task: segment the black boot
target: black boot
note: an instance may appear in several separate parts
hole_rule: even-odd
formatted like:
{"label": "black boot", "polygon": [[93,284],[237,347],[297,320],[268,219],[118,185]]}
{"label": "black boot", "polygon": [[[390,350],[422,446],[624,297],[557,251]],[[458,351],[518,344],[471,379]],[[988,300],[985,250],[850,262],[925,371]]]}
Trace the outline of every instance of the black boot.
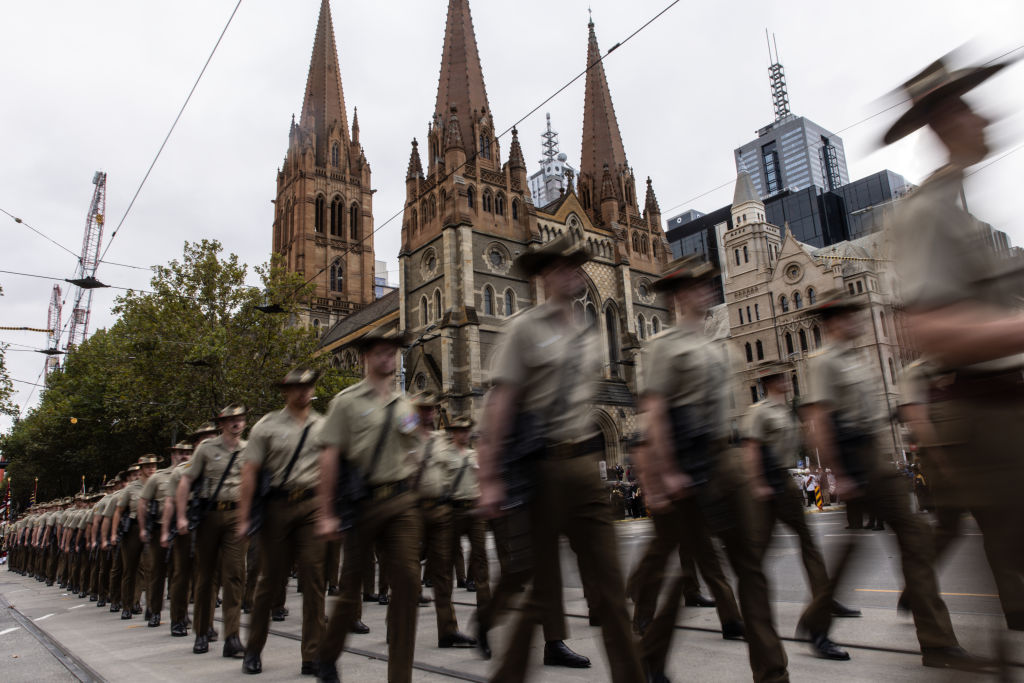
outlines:
{"label": "black boot", "polygon": [[160,613],[152,613],[148,622],[148,627],[158,627],[161,622],[161,618]]}
{"label": "black boot", "polygon": [[125,620],[132,619],[132,611],[128,609],[123,609],[121,615],[120,619]]}
{"label": "black boot", "polygon": [[360,619],[356,619],[353,624],[351,628],[351,632],[355,634],[367,634],[370,632],[370,628]]}
{"label": "black boot", "polygon": [[476,633],[477,637],[477,644],[483,659],[488,660],[492,659],[492,650],[489,643],[488,635],[489,629],[482,624],[478,624]]}
{"label": "black boot", "polygon": [[204,634],[197,634],[193,648],[193,653],[198,654],[203,654],[209,652],[209,644],[207,636]]}
{"label": "black boot", "polygon": [[440,637],[438,643],[438,648],[470,648],[477,645],[477,641],[471,637],[458,631]]}
{"label": "black boot", "polygon": [[319,668],[319,661],[303,661],[301,664],[300,674],[305,675],[316,676],[318,672]]}
{"label": "black boot", "polygon": [[833,600],[831,608],[831,616],[838,618],[855,618],[863,616],[861,610],[848,607],[837,601]]}
{"label": "black boot", "polygon": [[237,634],[232,635],[227,637],[223,645],[222,655],[226,658],[233,658],[244,654],[244,648]]}
{"label": "black boot", "polygon": [[253,653],[246,653],[243,660],[242,667],[242,672],[246,674],[260,674],[262,671],[262,665],[260,655]]}
{"label": "black boot", "polygon": [[131,610],[133,614],[137,615],[141,615],[143,612],[141,605],[137,602],[132,608]]}
{"label": "black boot", "polygon": [[545,642],[543,662],[545,666],[561,666],[571,668],[587,668],[591,666],[591,662],[587,657],[577,654],[565,645],[563,640]]}
{"label": "black boot", "polygon": [[272,613],[272,620],[276,622],[280,622],[285,621],[286,615],[285,610],[274,610]]}
{"label": "black boot", "polygon": [[716,601],[706,597],[698,593],[698,594],[691,596],[685,597],[684,605],[689,607],[712,608],[716,607]]}
{"label": "black boot", "polygon": [[742,640],[745,636],[745,627],[743,621],[727,621],[722,624],[722,633],[723,639],[730,640]]}
{"label": "black boot", "polygon": [[323,683],[340,683],[337,668],[334,662],[327,663],[321,662],[317,674],[317,679]]}
{"label": "black boot", "polygon": [[208,630],[206,636],[209,642],[216,642],[219,636],[217,631],[211,626]]}
{"label": "black boot", "polygon": [[171,625],[171,637],[183,637],[187,636],[188,632],[186,624],[182,622],[178,622]]}
{"label": "black boot", "polygon": [[819,657],[826,659],[841,661],[845,661],[850,659],[849,653],[830,640],[826,634],[811,635],[811,647],[813,652]]}

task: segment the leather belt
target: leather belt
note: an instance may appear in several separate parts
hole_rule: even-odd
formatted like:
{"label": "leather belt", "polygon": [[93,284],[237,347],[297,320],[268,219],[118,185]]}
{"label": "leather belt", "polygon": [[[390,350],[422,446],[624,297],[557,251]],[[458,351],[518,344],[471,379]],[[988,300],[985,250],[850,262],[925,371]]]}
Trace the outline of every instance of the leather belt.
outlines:
{"label": "leather belt", "polygon": [[450,502],[454,509],[462,510],[474,508],[476,504],[476,500],[454,500]]}
{"label": "leather belt", "polygon": [[999,402],[1024,400],[1024,369],[1017,369],[985,374],[957,372],[952,383],[942,386],[934,386],[930,392],[930,397],[933,402],[953,400],[963,400],[983,402]]}
{"label": "leather belt", "polygon": [[599,437],[594,437],[581,442],[572,442],[550,443],[546,445],[544,452],[544,459],[551,460],[565,460],[592,454],[601,450]]}
{"label": "leather belt", "polygon": [[214,503],[210,510],[219,511],[227,511],[236,509],[238,504],[236,501],[219,501]]}
{"label": "leather belt", "polygon": [[392,482],[371,486],[369,490],[371,500],[377,502],[389,499],[411,490],[410,480],[406,479],[395,482]]}
{"label": "leather belt", "polygon": [[425,509],[433,509],[440,506],[445,504],[445,501],[439,498],[422,497],[424,498],[420,498],[420,506]]}
{"label": "leather belt", "polygon": [[275,489],[270,493],[268,497],[273,500],[285,500],[289,503],[294,504],[294,503],[303,502],[312,498],[316,495],[316,489],[305,489],[289,491]]}

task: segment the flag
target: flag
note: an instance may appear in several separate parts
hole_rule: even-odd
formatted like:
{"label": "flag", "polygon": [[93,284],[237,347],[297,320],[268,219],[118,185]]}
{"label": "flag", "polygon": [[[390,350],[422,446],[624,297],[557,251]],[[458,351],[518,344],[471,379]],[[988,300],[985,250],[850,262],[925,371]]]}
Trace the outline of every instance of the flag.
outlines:
{"label": "flag", "polygon": [[86,493],[85,479],[85,475],[82,475],[81,478],[82,484],[81,489],[81,493],[84,494]]}

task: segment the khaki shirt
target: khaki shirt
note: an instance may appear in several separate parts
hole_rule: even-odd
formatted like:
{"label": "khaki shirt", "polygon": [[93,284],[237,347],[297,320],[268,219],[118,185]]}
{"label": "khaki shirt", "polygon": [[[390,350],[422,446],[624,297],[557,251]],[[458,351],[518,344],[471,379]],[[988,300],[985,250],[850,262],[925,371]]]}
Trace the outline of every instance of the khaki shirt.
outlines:
{"label": "khaki shirt", "polygon": [[929,404],[930,400],[931,377],[933,370],[923,360],[917,360],[903,368],[900,374],[898,385],[899,396],[898,401],[898,406]]}
{"label": "khaki shirt", "polygon": [[[245,462],[250,462],[260,468],[265,468],[271,473],[271,487],[292,491],[299,491],[315,488],[319,478],[319,449],[316,442],[315,433],[324,417],[311,409],[304,423],[300,425],[285,408],[265,415],[253,428],[242,457]],[[289,474],[287,481],[283,481],[284,473],[295,452],[303,433],[309,429],[301,450]]]}
{"label": "khaki shirt", "polygon": [[517,389],[523,410],[535,414],[546,422],[548,439],[555,443],[583,441],[595,435],[597,428],[590,415],[598,380],[601,375],[601,361],[597,335],[592,329],[566,322],[557,308],[552,303],[545,303],[525,312],[512,323],[496,351],[492,366],[491,380],[496,385],[504,385]]}
{"label": "khaki shirt", "polygon": [[447,494],[451,479],[451,472],[452,468],[449,453],[447,435],[442,432],[435,431],[424,437],[423,445],[419,452],[419,467],[423,470],[420,476],[418,491],[421,497],[427,499],[435,499],[440,498]]}
{"label": "khaki shirt", "polygon": [[839,426],[863,434],[872,434],[880,431],[886,418],[880,397],[874,394],[875,380],[859,350],[830,345],[808,358],[809,390],[805,399],[807,404],[824,404],[836,413],[836,421]]}
{"label": "khaki shirt", "polygon": [[[173,467],[169,467],[154,472],[146,482],[140,494],[140,498],[148,503],[150,501],[157,500],[157,515],[162,514],[164,499],[170,494],[168,488]],[[153,522],[159,524],[161,518],[158,516]]]}
{"label": "khaki shirt", "polygon": [[730,376],[728,351],[723,342],[710,339],[704,333],[702,328],[684,323],[670,329],[651,341],[644,353],[643,366],[642,394],[653,393],[664,397],[670,408],[692,406],[701,408],[703,423],[719,438],[726,438],[728,434],[726,415]]}
{"label": "khaki shirt", "polygon": [[[197,495],[202,499],[212,498],[219,482],[232,457],[233,452],[226,449],[223,443],[222,436],[218,435],[201,443],[196,449],[190,461],[191,465],[187,473],[192,479],[202,478]],[[217,501],[238,501],[240,496],[242,453],[246,447],[246,441],[240,440],[234,452],[238,453],[217,495]]]}
{"label": "khaki shirt", "polygon": [[105,494],[104,496],[93,504],[90,511],[90,522],[92,517],[97,515],[102,516],[104,507],[110,498],[111,494]]}
{"label": "khaki shirt", "polygon": [[109,518],[113,518],[116,509],[121,506],[120,501],[124,494],[125,494],[126,487],[112,493],[103,512],[104,517]]}
{"label": "khaki shirt", "polygon": [[144,483],[140,478],[130,483],[123,489],[122,494],[119,498],[117,503],[117,507],[122,508],[127,508],[127,513],[130,519],[135,520],[137,517],[137,503],[144,487]]}
{"label": "khaki shirt", "polygon": [[476,500],[479,496],[479,467],[476,452],[472,449],[468,448],[461,452],[453,443],[450,447],[450,456],[449,460],[453,466],[451,473],[451,499],[457,501]]}
{"label": "khaki shirt", "polygon": [[73,524],[73,528],[81,530],[86,529],[91,520],[91,512],[89,508],[81,508],[83,509],[76,510]]}
{"label": "khaki shirt", "polygon": [[[1024,291],[1024,274],[1017,259],[999,258],[990,242],[987,227],[965,212],[960,204],[960,193],[963,177],[961,172],[945,167],[926,180],[911,196],[899,203],[893,220],[894,256],[902,300],[908,310],[926,311],[962,302],[974,302],[1001,308],[1009,314],[1020,310],[1019,297]],[[1019,354],[1007,358],[971,366],[975,371],[992,371],[1024,366],[1024,355]]]}
{"label": "khaki shirt", "polygon": [[[166,504],[169,502],[172,506],[175,505],[176,493],[183,474],[188,474],[191,467],[191,460],[186,460],[173,468],[169,476],[166,489],[168,495],[164,502]],[[191,491],[189,496],[186,500],[191,497]]]}
{"label": "khaki shirt", "polygon": [[[414,475],[417,469],[417,451],[419,444],[416,434],[418,416],[408,399],[396,390],[386,399],[382,400],[366,379],[336,394],[332,400],[318,432],[316,441],[318,445],[338,448],[342,457],[353,463],[372,486],[402,481]],[[367,472],[382,429],[387,407],[391,403],[395,403],[388,436],[374,472]]]}
{"label": "khaki shirt", "polygon": [[769,448],[776,464],[783,469],[796,467],[799,457],[801,438],[800,426],[791,408],[785,404],[767,398],[754,404],[744,419],[741,428],[741,438],[755,441]]}

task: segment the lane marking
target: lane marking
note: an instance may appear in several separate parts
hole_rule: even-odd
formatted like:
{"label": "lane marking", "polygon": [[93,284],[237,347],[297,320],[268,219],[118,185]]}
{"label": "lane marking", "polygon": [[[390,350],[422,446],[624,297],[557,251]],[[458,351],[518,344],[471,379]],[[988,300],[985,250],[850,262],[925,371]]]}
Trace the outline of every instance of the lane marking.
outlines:
{"label": "lane marking", "polygon": [[39,622],[48,618],[54,616],[54,613],[50,613],[38,618],[32,621]]}
{"label": "lane marking", "polygon": [[[943,592],[939,595],[945,596],[968,597],[983,597],[998,598],[998,594],[957,593],[947,592]],[[893,593],[901,593],[903,590],[893,589],[872,589],[856,588],[855,591],[862,592]]]}
{"label": "lane marking", "polygon": [[81,608],[87,606],[83,604],[68,608],[68,610],[71,610]]}
{"label": "lane marking", "polygon": [[0,631],[0,636],[2,636],[18,630],[21,628],[19,627],[13,627]]}

